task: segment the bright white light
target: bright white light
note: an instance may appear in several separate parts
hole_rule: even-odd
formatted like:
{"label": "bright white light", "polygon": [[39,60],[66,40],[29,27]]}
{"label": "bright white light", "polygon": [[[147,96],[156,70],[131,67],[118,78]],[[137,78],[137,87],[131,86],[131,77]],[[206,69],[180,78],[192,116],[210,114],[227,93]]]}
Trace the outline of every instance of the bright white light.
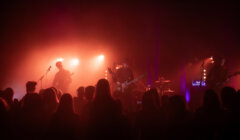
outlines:
{"label": "bright white light", "polygon": [[56,62],[61,61],[61,63],[64,59],[63,58],[59,58],[55,60],[58,61]]}
{"label": "bright white light", "polygon": [[75,66],[79,64],[79,60],[78,59],[74,59],[70,62],[72,63],[70,64]]}
{"label": "bright white light", "polygon": [[98,58],[99,61],[103,61],[104,59],[104,55],[99,55]]}
{"label": "bright white light", "polygon": [[213,56],[212,57],[211,55],[210,60],[213,60]]}

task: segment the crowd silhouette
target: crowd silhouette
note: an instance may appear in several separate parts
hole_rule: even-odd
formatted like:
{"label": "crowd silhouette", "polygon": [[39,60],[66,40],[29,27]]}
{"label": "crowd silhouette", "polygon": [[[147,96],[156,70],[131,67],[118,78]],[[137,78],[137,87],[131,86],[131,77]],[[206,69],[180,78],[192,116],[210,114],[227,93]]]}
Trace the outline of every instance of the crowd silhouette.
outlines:
{"label": "crowd silhouette", "polygon": [[[190,111],[187,106],[185,99],[182,95],[178,94],[171,96],[160,96],[157,90],[153,88],[143,93],[132,93],[131,99],[132,101],[130,106],[126,106],[124,97],[116,93],[114,97],[110,90],[109,82],[104,79],[100,79],[96,86],[80,87],[77,90],[77,96],[73,98],[71,93],[63,93],[54,87],[50,87],[36,92],[36,82],[30,81],[26,83],[26,93],[21,100],[13,99],[14,91],[11,87],[0,91],[0,134],[1,139],[65,139],[109,139],[113,140],[118,139],[134,139],[138,140],[142,139],[146,140],[155,139],[239,139],[240,121],[240,92],[231,87],[224,87],[219,94],[211,89],[205,91],[201,106],[194,111]],[[131,96],[125,96],[128,98]]]}

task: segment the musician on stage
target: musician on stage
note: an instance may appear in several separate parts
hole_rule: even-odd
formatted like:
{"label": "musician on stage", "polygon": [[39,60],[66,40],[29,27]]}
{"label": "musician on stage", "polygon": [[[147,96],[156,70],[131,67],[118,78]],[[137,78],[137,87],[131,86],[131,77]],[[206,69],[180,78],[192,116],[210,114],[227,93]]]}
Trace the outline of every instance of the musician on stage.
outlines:
{"label": "musician on stage", "polygon": [[122,65],[122,67],[117,70],[116,73],[116,80],[117,92],[120,93],[120,99],[123,104],[123,108],[124,112],[125,112],[129,113],[133,111],[133,105],[134,103],[132,91],[133,89],[133,85],[126,85],[126,83],[131,81],[134,80],[133,72],[132,71],[129,67],[126,61]]}
{"label": "musician on stage", "polygon": [[208,88],[217,89],[215,88],[219,89],[223,87],[224,85],[224,81],[225,83],[228,79],[228,72],[225,66],[225,59],[221,58],[215,58],[214,60],[214,64],[212,68],[210,70],[207,76],[207,79],[206,80]]}
{"label": "musician on stage", "polygon": [[67,70],[64,69],[62,63],[63,62],[58,61],[56,64],[56,66],[59,70],[56,74],[53,81],[53,86],[59,89],[64,93],[68,92],[68,90],[69,86],[72,81],[71,77],[71,73]]}
{"label": "musician on stage", "polygon": [[121,84],[123,87],[121,88],[126,88],[125,92],[126,91],[131,91],[130,88],[131,87],[125,87],[124,83],[127,82],[132,81],[134,78],[132,70],[131,70],[126,62],[124,62],[121,68],[116,71],[116,80],[117,84]]}

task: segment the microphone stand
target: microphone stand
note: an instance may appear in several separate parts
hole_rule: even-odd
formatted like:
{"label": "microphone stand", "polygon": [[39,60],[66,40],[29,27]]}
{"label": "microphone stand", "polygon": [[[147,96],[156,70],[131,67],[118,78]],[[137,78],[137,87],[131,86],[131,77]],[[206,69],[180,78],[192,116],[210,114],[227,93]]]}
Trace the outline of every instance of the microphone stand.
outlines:
{"label": "microphone stand", "polygon": [[51,66],[49,66],[49,67],[46,71],[40,78],[37,82],[39,82],[40,80],[41,86],[41,90],[42,88],[42,82],[45,77],[47,77],[47,75],[51,68]]}

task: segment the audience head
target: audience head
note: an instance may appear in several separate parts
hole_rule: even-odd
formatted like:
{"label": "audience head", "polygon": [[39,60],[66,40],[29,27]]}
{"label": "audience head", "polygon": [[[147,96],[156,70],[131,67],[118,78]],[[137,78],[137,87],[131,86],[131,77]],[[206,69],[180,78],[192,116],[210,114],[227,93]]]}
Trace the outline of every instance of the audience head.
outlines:
{"label": "audience head", "polygon": [[58,101],[56,95],[55,90],[52,88],[48,88],[44,90],[42,96],[44,108],[53,113],[56,109]]}
{"label": "audience head", "polygon": [[204,95],[203,102],[203,106],[208,109],[219,109],[220,107],[219,99],[218,98],[217,93],[213,90],[209,89],[208,91],[207,89]]}
{"label": "audience head", "polygon": [[87,88],[86,86],[85,93],[85,98],[88,100],[92,100],[94,95],[95,89],[95,87],[93,86],[88,86]]}
{"label": "audience head", "polygon": [[147,92],[145,92],[142,98],[142,106],[143,110],[150,110],[148,111],[152,110],[156,110],[156,109],[153,102],[154,102],[152,96],[148,90]]}
{"label": "audience head", "polygon": [[234,107],[237,95],[236,97],[236,90],[234,88],[230,87],[224,87],[221,92],[221,97],[222,103],[225,108],[229,108],[229,109]]}
{"label": "audience head", "polygon": [[44,101],[49,102],[57,102],[56,91],[52,88],[48,88],[44,90],[42,94],[43,98]]}
{"label": "audience head", "polygon": [[105,100],[112,99],[110,92],[110,88],[109,83],[106,79],[100,79],[97,84],[96,88],[96,92],[95,101],[97,101],[101,100],[101,101]]}
{"label": "audience head", "polygon": [[57,87],[51,87],[54,91],[56,94],[58,100],[60,100],[60,99],[62,95],[63,94],[61,90],[56,88]]}
{"label": "audience head", "polygon": [[9,103],[13,102],[13,98],[14,92],[12,88],[7,88],[4,90],[3,97],[7,102],[8,103]]}
{"label": "audience head", "polygon": [[157,89],[155,88],[151,88],[149,91],[149,93],[151,94],[153,101],[154,105],[158,110],[160,107],[160,101]]}
{"label": "audience head", "polygon": [[85,90],[83,86],[80,86],[77,90],[77,94],[78,98],[83,99],[84,93],[85,91],[83,90]]}
{"label": "audience head", "polygon": [[60,100],[59,105],[57,111],[57,113],[61,113],[59,114],[66,113],[74,113],[73,108],[73,103],[72,96],[68,93],[64,94],[63,94]]}
{"label": "audience head", "polygon": [[143,110],[158,110],[160,107],[160,102],[157,90],[155,88],[151,88],[149,91],[145,92],[143,96],[142,101]]}
{"label": "audience head", "polygon": [[170,111],[173,111],[175,113],[181,113],[186,112],[186,104],[184,96],[179,95],[175,95],[171,97],[170,96],[169,103]]}
{"label": "audience head", "polygon": [[26,89],[27,93],[34,93],[36,89],[37,82],[33,81],[28,81],[26,84]]}
{"label": "audience head", "polygon": [[151,88],[150,90],[144,93],[142,100],[142,104],[143,110],[156,110],[160,109],[160,102],[158,93],[156,89],[155,88]]}

